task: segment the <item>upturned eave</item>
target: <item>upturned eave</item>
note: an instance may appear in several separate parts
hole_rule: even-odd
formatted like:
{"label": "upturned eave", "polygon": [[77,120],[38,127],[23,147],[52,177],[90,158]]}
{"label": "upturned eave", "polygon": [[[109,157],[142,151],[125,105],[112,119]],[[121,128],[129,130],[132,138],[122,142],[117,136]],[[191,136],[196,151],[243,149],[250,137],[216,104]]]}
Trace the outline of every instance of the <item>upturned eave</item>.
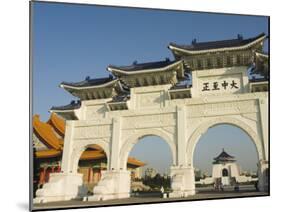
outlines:
{"label": "upturned eave", "polygon": [[91,89],[100,88],[114,86],[114,84],[118,82],[118,79],[115,79],[111,81],[100,85],[83,86],[79,86],[69,85],[62,83],[60,85],[61,88],[67,89],[80,90],[84,90]]}
{"label": "upturned eave", "polygon": [[[114,74],[115,73],[117,73],[123,75],[135,75],[151,73],[160,72],[165,71],[171,69],[176,66],[181,64],[182,63],[183,65],[183,61],[181,60],[177,61],[176,62],[161,68],[156,68],[146,69],[134,71],[128,71],[109,66],[107,69],[110,72]],[[180,70],[182,70],[182,71],[181,75],[179,72],[178,74],[182,77],[184,76],[184,72],[183,67],[182,69],[178,69]],[[178,71],[177,69],[177,73]]]}
{"label": "upturned eave", "polygon": [[233,47],[216,48],[204,50],[189,50],[182,48],[181,48],[178,46],[174,46],[173,44],[169,44],[168,47],[174,54],[175,52],[173,51],[175,51],[191,55],[202,54],[216,52],[231,51],[240,50],[244,50],[249,48],[259,43],[264,41],[267,37],[268,36],[264,35],[247,44],[239,46]]}

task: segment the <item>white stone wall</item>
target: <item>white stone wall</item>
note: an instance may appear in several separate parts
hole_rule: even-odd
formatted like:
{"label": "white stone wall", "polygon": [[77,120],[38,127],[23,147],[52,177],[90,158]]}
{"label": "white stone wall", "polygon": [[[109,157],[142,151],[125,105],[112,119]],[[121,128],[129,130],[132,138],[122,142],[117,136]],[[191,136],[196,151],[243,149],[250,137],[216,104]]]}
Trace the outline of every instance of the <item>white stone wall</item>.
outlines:
{"label": "white stone wall", "polygon": [[199,179],[201,180],[195,183],[198,184],[204,184],[202,185],[206,184],[206,185],[214,183],[214,178],[212,177],[208,177],[204,179]]}
{"label": "white stone wall", "polygon": [[231,176],[236,177],[240,176],[240,169],[237,163],[232,164],[230,166],[230,170]]}
{"label": "white stone wall", "polygon": [[243,176],[238,176],[236,179],[237,182],[242,183],[256,181],[259,179],[257,178],[252,178],[251,176],[247,176],[241,175]]}

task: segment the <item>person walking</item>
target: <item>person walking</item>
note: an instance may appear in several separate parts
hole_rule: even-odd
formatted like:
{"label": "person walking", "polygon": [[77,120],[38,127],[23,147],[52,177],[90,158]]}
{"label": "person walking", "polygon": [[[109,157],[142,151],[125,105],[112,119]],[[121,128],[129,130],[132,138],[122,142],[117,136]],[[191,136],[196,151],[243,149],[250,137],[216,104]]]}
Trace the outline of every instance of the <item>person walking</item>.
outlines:
{"label": "person walking", "polygon": [[162,185],[160,189],[162,198],[164,197],[164,189]]}
{"label": "person walking", "polygon": [[222,182],[220,185],[220,190],[223,191],[224,191],[224,186]]}

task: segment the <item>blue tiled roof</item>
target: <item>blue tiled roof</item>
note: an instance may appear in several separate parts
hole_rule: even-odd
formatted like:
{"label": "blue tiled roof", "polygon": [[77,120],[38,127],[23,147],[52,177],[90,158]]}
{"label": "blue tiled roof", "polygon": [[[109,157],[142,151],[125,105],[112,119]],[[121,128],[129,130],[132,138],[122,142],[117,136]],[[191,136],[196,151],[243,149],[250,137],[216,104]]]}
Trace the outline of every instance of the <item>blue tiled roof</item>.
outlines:
{"label": "blue tiled roof", "polygon": [[109,65],[108,68],[116,69],[126,71],[137,71],[141,70],[152,69],[163,68],[176,62],[178,62],[178,60],[171,61],[167,58],[166,60],[162,61],[151,62],[145,63],[140,63],[134,62],[133,64],[126,66],[121,66]]}
{"label": "blue tiled roof", "polygon": [[82,81],[78,82],[62,82],[61,85],[65,85],[77,87],[82,87],[95,86],[104,84],[114,80],[113,76],[110,75],[109,77],[105,78],[100,78],[90,79],[90,77],[86,77],[86,79]]}
{"label": "blue tiled roof", "polygon": [[63,106],[54,106],[49,110],[71,110],[80,108],[81,104],[81,102],[79,101],[71,101],[71,103],[67,105]]}
{"label": "blue tiled roof", "polygon": [[236,47],[240,46],[245,45],[252,42],[257,39],[262,37],[265,36],[265,33],[262,33],[258,35],[258,36],[246,39],[243,39],[242,36],[239,35],[237,39],[224,40],[218,41],[200,42],[196,42],[196,40],[193,41],[191,45],[181,45],[174,43],[170,43],[171,46],[177,47],[182,49],[191,50],[189,51],[195,50],[193,51],[200,50],[205,50],[223,48],[232,47]]}
{"label": "blue tiled roof", "polygon": [[235,160],[235,158],[224,151],[224,148],[223,150],[220,154],[220,155],[213,159],[217,161],[222,161],[231,160],[231,161]]}

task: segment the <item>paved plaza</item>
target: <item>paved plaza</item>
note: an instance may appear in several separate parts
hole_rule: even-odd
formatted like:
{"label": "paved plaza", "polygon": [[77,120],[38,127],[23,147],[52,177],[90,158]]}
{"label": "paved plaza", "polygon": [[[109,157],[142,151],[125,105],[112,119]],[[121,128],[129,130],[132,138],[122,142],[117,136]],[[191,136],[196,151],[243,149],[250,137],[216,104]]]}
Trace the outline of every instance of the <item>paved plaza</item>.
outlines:
{"label": "paved plaza", "polygon": [[254,187],[255,186],[249,185],[244,186],[240,186],[240,191],[238,192],[234,191],[233,187],[228,187],[223,190],[225,191],[214,191],[213,187],[201,188],[196,188],[196,195],[191,196],[184,198],[161,198],[160,192],[149,193],[143,194],[136,194],[132,197],[124,199],[120,199],[103,201],[94,201],[88,202],[90,201],[75,200],[67,201],[53,202],[41,204],[34,204],[34,210],[39,210],[61,208],[70,208],[93,207],[101,206],[118,205],[137,204],[146,203],[161,203],[177,201],[189,201],[198,200],[215,199],[226,198],[243,197],[262,196],[266,196],[270,194],[266,192],[257,192]]}

